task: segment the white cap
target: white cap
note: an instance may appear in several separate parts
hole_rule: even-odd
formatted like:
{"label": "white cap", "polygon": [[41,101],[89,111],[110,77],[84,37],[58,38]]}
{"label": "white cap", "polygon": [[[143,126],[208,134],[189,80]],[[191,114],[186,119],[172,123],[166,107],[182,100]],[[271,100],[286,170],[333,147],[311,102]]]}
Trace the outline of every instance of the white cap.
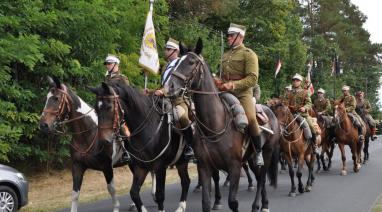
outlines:
{"label": "white cap", "polygon": [[294,79],[298,79],[299,81],[303,81],[303,77],[299,74],[297,73],[292,77],[292,81]]}
{"label": "white cap", "polygon": [[291,91],[292,89],[292,85],[289,85],[285,87],[286,90]]}
{"label": "white cap", "polygon": [[169,39],[166,43],[165,47],[169,49],[174,49],[179,50],[179,42],[176,40],[172,38],[169,38]]}
{"label": "white cap", "polygon": [[345,84],[342,88],[342,91],[346,91],[350,90],[350,87],[346,85]]}
{"label": "white cap", "polygon": [[109,54],[108,55],[105,59],[104,65],[107,63],[114,63],[119,64],[120,62],[120,61],[117,56]]}
{"label": "white cap", "polygon": [[320,88],[317,90],[317,93],[320,93],[325,94],[326,93],[324,89]]}
{"label": "white cap", "polygon": [[235,34],[239,33],[240,35],[245,36],[246,28],[244,26],[232,23],[231,23],[229,28],[228,30],[228,34]]}

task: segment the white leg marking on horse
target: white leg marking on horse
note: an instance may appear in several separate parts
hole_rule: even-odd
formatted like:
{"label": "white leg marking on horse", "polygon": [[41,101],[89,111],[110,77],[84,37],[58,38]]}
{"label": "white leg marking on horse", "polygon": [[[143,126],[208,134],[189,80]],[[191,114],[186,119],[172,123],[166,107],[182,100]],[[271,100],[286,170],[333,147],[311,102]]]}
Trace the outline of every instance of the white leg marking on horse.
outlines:
{"label": "white leg marking on horse", "polygon": [[80,106],[76,111],[82,114],[87,114],[87,116],[90,116],[94,123],[97,124],[98,124],[98,117],[93,109],[79,97],[78,97],[80,101]]}
{"label": "white leg marking on horse", "polygon": [[186,201],[181,201],[183,202],[179,202],[179,206],[176,210],[175,212],[185,212],[186,210]]}
{"label": "white leg marking on horse", "polygon": [[107,190],[108,188],[109,193],[111,196],[113,204],[114,207],[113,212],[118,212],[119,210],[120,205],[119,201],[116,197],[116,190],[114,185],[114,181],[113,180],[110,182],[111,183],[107,185]]}
{"label": "white leg marking on horse", "polygon": [[152,182],[152,188],[151,193],[153,197],[154,198],[155,198],[156,188],[156,177],[154,172],[151,172]]}
{"label": "white leg marking on horse", "polygon": [[144,208],[146,207],[142,205],[141,210],[143,212],[148,212],[146,208]]}
{"label": "white leg marking on horse", "polygon": [[[46,102],[44,108],[45,109],[48,103],[49,99],[53,96],[52,92],[49,92],[46,97]],[[44,112],[42,112],[42,115],[44,115]]]}
{"label": "white leg marking on horse", "polygon": [[78,201],[80,193],[80,191],[76,192],[77,191],[72,191],[72,199],[71,212],[77,212],[78,206]]}

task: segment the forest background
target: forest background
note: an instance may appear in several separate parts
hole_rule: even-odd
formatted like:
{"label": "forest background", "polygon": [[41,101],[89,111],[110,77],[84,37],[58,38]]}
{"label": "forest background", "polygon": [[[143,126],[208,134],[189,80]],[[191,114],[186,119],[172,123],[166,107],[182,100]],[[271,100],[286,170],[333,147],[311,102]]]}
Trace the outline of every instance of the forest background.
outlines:
{"label": "forest background", "polygon": [[[38,121],[45,102],[45,98],[49,88],[46,76],[56,76],[69,86],[90,105],[94,104],[95,97],[86,87],[99,85],[103,81],[105,72],[103,61],[108,53],[117,54],[121,59],[121,70],[137,88],[142,88],[144,83],[142,70],[138,65],[139,52],[145,21],[149,6],[148,0],[6,0],[0,2],[0,162],[13,165],[20,168],[24,165],[34,169],[62,168],[68,166],[70,136],[46,136],[39,132]],[[215,73],[219,68],[222,31],[225,45],[225,33],[231,22],[247,26],[245,44],[256,52],[259,58],[260,70],[259,84],[262,90],[262,102],[274,94],[281,95],[284,87],[290,83],[291,76],[296,72],[307,76],[307,62],[312,61],[312,82],[316,90],[320,87],[326,89],[328,98],[338,98],[341,94],[341,87],[345,84],[351,86],[351,91],[364,90],[374,109],[372,114],[378,119],[382,118],[377,104],[382,68],[381,63],[382,45],[370,42],[370,34],[362,27],[367,17],[354,5],[348,0],[185,0],[181,1],[169,0],[155,0],[153,17],[156,33],[158,50],[162,59],[165,41],[171,36],[192,47],[199,36],[204,40],[203,55]],[[158,87],[160,77],[152,74],[149,77],[149,88]],[[334,57],[338,57],[338,63],[342,73],[331,74]],[[279,58],[282,62],[281,70],[275,81],[275,65]]]}

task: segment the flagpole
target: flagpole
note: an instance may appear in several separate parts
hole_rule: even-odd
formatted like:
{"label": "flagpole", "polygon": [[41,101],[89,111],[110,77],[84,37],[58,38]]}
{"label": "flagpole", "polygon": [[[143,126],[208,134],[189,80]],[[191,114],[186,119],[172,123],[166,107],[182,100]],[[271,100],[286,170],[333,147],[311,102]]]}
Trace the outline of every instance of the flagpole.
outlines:
{"label": "flagpole", "polygon": [[224,47],[223,32],[221,31],[220,30],[221,34],[221,50],[220,54],[221,53],[220,58],[220,62],[219,75],[220,80],[222,77],[222,68],[223,70],[222,64],[224,51]]}
{"label": "flagpole", "polygon": [[[148,74],[146,70],[144,70],[144,89],[146,92],[148,85]],[[149,9],[151,13],[153,10],[153,5],[155,0],[150,0],[149,3],[150,4]]]}

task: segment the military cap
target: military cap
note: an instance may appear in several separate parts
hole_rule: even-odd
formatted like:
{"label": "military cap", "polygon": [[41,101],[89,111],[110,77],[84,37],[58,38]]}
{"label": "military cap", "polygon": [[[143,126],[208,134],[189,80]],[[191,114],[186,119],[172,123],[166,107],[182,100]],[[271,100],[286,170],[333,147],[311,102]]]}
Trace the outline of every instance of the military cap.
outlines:
{"label": "military cap", "polygon": [[292,90],[292,86],[290,85],[289,85],[285,87],[286,90],[291,91]]}
{"label": "military cap", "polygon": [[176,40],[172,38],[169,38],[169,39],[166,43],[165,47],[169,49],[174,49],[179,50],[179,41]]}
{"label": "military cap", "polygon": [[346,91],[350,90],[350,87],[346,85],[345,84],[342,88],[342,91]]}
{"label": "military cap", "polygon": [[237,34],[237,33],[243,36],[244,36],[246,31],[246,27],[244,26],[232,23],[231,23],[229,28],[228,30],[228,34]]}
{"label": "military cap", "polygon": [[292,77],[292,81],[294,79],[298,79],[300,81],[304,80],[303,79],[303,77],[299,74],[297,73]]}
{"label": "military cap", "polygon": [[119,64],[120,62],[120,61],[117,56],[111,54],[107,54],[109,55],[105,58],[104,65],[106,65],[108,63],[114,63]]}
{"label": "military cap", "polygon": [[325,94],[326,93],[324,89],[320,88],[317,90],[317,93],[320,93]]}

